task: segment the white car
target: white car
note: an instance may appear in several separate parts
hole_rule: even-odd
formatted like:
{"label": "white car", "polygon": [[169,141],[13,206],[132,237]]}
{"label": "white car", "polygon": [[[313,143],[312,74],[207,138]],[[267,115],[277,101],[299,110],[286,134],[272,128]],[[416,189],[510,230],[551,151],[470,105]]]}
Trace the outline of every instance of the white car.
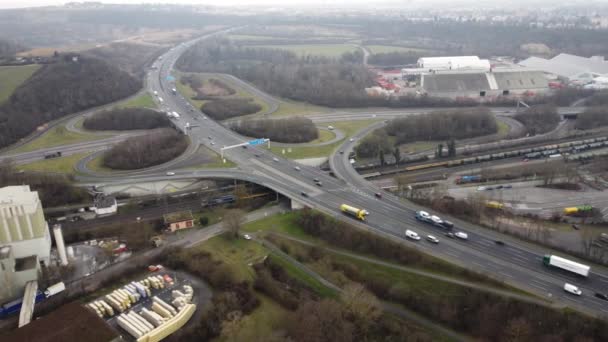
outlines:
{"label": "white car", "polygon": [[296,166],[293,168],[297,171],[300,171],[302,169],[298,166]]}
{"label": "white car", "polygon": [[211,145],[215,145],[215,142],[211,142]]}
{"label": "white car", "polygon": [[406,230],[405,233],[406,237],[408,238],[416,241],[420,240],[420,236],[415,232],[411,230]]}
{"label": "white car", "polygon": [[477,191],[485,191],[486,189],[486,187],[484,186],[479,186],[478,188],[477,186]]}
{"label": "white car", "polygon": [[468,234],[459,231],[454,234],[457,238],[464,240],[468,240]]}
{"label": "white car", "polygon": [[175,172],[167,172],[166,174],[167,176],[171,176],[175,175]]}
{"label": "white car", "polygon": [[416,214],[416,219],[421,221],[428,222],[430,221],[430,217],[431,217],[429,213],[424,211],[417,211]]}
{"label": "white car", "polygon": [[247,240],[251,240],[252,238],[249,234],[245,234],[244,233],[243,238]]}
{"label": "white car", "polygon": [[331,126],[326,127],[330,130],[334,130],[334,127],[330,125]]}
{"label": "white car", "polygon": [[354,142],[354,138],[350,138],[349,140],[350,142]]}
{"label": "white car", "polygon": [[567,283],[565,283],[564,286],[564,291],[565,291],[572,294],[580,296],[581,294],[582,296],[582,292],[577,286]]}
{"label": "white car", "polygon": [[431,235],[427,235],[426,239],[428,239],[426,240],[432,243],[438,244],[439,242],[439,241],[435,236]]}
{"label": "white car", "polygon": [[432,215],[430,218],[431,223],[435,224],[433,225],[438,225],[438,226],[443,224],[443,220],[439,217],[435,215]]}
{"label": "white car", "polygon": [[273,161],[278,162],[279,162],[278,158],[274,157],[273,160]]}

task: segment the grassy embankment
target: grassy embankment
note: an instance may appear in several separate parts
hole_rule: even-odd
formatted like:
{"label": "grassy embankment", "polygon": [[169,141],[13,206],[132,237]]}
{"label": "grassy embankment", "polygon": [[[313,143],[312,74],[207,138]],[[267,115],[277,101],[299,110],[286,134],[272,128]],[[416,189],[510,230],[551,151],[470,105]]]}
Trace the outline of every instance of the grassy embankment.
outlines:
{"label": "grassy embankment", "polygon": [[40,67],[40,65],[27,65],[23,66],[0,66],[0,103],[6,101],[18,86],[31,77],[33,73],[37,71]]}

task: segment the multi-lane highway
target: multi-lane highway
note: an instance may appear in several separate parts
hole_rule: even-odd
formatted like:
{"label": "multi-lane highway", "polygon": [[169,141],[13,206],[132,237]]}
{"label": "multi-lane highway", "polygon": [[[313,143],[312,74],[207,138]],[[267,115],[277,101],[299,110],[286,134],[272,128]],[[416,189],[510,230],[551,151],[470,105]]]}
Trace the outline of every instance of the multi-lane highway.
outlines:
{"label": "multi-lane highway", "polygon": [[[206,171],[177,171],[175,176],[166,176],[162,173],[150,173],[121,177],[120,182],[148,181],[170,177],[179,178],[210,177],[236,178],[250,181],[269,187],[313,208],[323,211],[340,219],[361,225],[350,218],[342,215],[337,208],[343,203],[366,209],[371,213],[364,227],[374,232],[396,239],[405,239],[404,231],[407,227],[421,234],[440,234],[435,228],[414,220],[414,213],[418,207],[386,193],[382,199],[375,198],[374,193],[381,191],[364,180],[351,168],[347,158],[355,143],[347,141],[340,149],[345,153],[334,153],[331,158],[332,169],[340,179],[336,179],[317,169],[299,165],[300,170],[296,170],[297,164],[273,154],[263,148],[236,148],[224,151],[225,156],[239,165],[238,169]],[[608,315],[608,303],[594,297],[594,292],[608,292],[608,271],[594,266],[588,280],[541,266],[542,255],[549,251],[458,220],[453,220],[458,230],[468,232],[469,240],[465,241],[442,238],[438,246],[421,242],[407,242],[411,246],[428,253],[475,270],[480,271],[524,288],[548,299],[556,300],[584,311],[599,315]],[[179,95],[172,95],[170,90],[173,86],[168,78],[178,57],[191,43],[185,43],[166,53],[158,63],[159,68],[150,73],[147,83],[151,92],[157,91],[162,98],[165,110],[180,112],[179,127],[185,127],[187,122],[195,126],[187,131],[194,144],[201,144],[218,152],[222,146],[228,146],[244,143],[246,139],[207,118],[191,106],[188,101]],[[581,286],[584,296],[574,297],[565,293],[562,288],[565,281]],[[116,181],[110,178],[94,180],[100,183]],[[507,245],[501,246],[495,244],[495,240],[505,241]],[[314,178],[323,182],[321,187],[315,185]]]}
{"label": "multi-lane highway", "polygon": [[[592,296],[596,292],[608,292],[608,270],[594,266],[588,280],[545,268],[541,262],[541,256],[547,252],[544,248],[525,243],[459,220],[454,220],[457,229],[469,233],[469,240],[465,241],[442,238],[437,229],[414,220],[414,213],[417,206],[388,194],[379,199],[373,194],[381,191],[360,177],[351,167],[347,157],[355,142],[346,141],[340,148],[344,153],[334,153],[330,159],[332,169],[339,179],[334,178],[316,168],[303,166],[282,158],[261,147],[235,148],[223,151],[225,156],[238,165],[237,169],[221,170],[170,170],[165,166],[135,173],[121,173],[120,177],[112,176],[95,176],[81,177],[82,183],[97,184],[146,182],[157,180],[195,178],[234,178],[257,183],[279,192],[303,204],[393,239],[405,240],[404,229],[412,229],[421,234],[433,234],[440,237],[441,241],[438,245],[423,242],[405,242],[410,246],[425,252],[474,270],[480,271],[533,292],[545,298],[558,301],[596,315],[608,315],[608,303]],[[146,84],[150,93],[157,92],[162,100],[161,109],[178,112],[181,116],[175,122],[190,136],[193,146],[203,145],[219,153],[222,146],[230,146],[243,143],[248,140],[205,116],[179,94],[173,95],[171,90],[174,86],[171,76],[176,60],[194,41],[178,45],[166,53],[155,63],[157,67],[148,74]],[[361,223],[341,214],[338,207],[344,203],[370,211],[367,223]],[[562,289],[565,282],[576,284],[583,290],[583,297],[574,297],[565,293]],[[383,117],[390,114],[380,111],[369,112],[361,111],[343,118],[350,121],[352,115]],[[422,113],[423,109],[398,111],[405,113]],[[496,245],[495,240],[506,241],[505,247]],[[314,179],[321,180],[322,186],[315,185]],[[355,139],[362,137],[368,130],[359,133]],[[256,94],[266,97],[264,93],[256,89]],[[169,176],[164,172],[174,171],[175,175]],[[333,121],[342,114],[334,113]],[[187,123],[192,128],[186,129]]]}

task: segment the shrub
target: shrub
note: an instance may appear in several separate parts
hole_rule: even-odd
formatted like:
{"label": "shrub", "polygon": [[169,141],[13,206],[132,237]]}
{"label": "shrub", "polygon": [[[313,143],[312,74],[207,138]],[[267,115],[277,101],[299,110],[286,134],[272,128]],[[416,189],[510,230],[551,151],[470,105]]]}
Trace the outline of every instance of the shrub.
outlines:
{"label": "shrub", "polygon": [[377,157],[382,150],[385,153],[389,153],[392,151],[392,147],[389,141],[389,137],[384,129],[378,129],[371,134],[362,139],[359,144],[355,147],[355,151],[358,157],[366,158]]}
{"label": "shrub", "polygon": [[109,168],[127,170],[144,168],[164,163],[171,160],[180,155],[185,151],[188,145],[188,139],[183,135],[173,129],[161,129],[144,136],[132,137],[116,145],[103,155],[103,165]]}
{"label": "shrub", "polygon": [[146,108],[118,108],[101,112],[85,119],[83,123],[84,128],[92,130],[125,130],[148,129],[152,129],[164,127],[170,127],[172,124],[165,114]]}
{"label": "shrub", "polygon": [[220,99],[207,102],[201,107],[201,110],[212,118],[218,120],[222,120],[255,113],[261,110],[263,108],[251,99]]}
{"label": "shrub", "polygon": [[261,138],[268,138],[274,141],[286,143],[299,143],[312,141],[318,138],[318,129],[309,118],[295,117],[294,118],[278,119],[266,119],[242,120],[232,125],[232,129],[241,134],[252,137]]}
{"label": "shrub", "polygon": [[209,222],[209,218],[206,216],[202,216],[201,218],[200,216],[199,222],[201,225],[202,226],[207,226]]}

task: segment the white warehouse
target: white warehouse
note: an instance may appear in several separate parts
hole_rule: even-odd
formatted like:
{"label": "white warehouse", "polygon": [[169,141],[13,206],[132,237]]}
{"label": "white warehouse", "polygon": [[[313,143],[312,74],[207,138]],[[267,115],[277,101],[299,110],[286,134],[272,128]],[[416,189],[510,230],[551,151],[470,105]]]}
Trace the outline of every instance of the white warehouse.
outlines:
{"label": "white warehouse", "polygon": [[469,70],[490,71],[491,67],[489,60],[485,59],[481,59],[477,56],[450,56],[448,57],[423,57],[418,59],[417,63],[417,67],[421,69],[430,71],[457,70]]}

